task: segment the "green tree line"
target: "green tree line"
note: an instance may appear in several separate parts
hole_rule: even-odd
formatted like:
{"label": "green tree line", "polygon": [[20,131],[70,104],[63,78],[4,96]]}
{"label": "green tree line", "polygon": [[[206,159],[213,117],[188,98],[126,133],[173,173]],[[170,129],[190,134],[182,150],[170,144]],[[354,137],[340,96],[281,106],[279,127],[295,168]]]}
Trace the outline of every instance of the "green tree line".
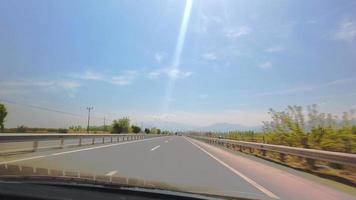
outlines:
{"label": "green tree line", "polygon": [[6,127],[4,127],[5,119],[8,113],[7,112],[5,105],[0,103],[0,132],[4,132],[4,128]]}
{"label": "green tree line", "polygon": [[[115,119],[111,125],[99,126],[90,126],[88,130],[92,133],[108,133],[106,132],[115,133],[133,133],[138,134],[136,133],[157,134],[170,134],[170,131],[162,131],[158,128],[152,127],[154,128],[147,128],[143,129],[143,128],[133,124],[130,124],[130,121],[128,117],[124,117],[116,120]],[[5,105],[0,103],[0,132],[21,133],[35,133],[33,132],[40,133],[56,132],[59,133],[81,133],[86,132],[86,128],[79,125],[74,125],[67,128],[59,128],[61,129],[53,128],[33,128],[22,125],[15,128],[9,128],[5,129],[4,122],[5,124],[5,119],[8,113]]]}

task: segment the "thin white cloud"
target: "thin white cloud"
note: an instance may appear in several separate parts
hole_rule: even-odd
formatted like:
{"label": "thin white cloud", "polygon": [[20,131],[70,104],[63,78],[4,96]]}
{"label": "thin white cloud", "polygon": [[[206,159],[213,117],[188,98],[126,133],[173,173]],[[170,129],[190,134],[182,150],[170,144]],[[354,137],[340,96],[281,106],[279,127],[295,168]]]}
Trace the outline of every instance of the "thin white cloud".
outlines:
{"label": "thin white cloud", "polygon": [[224,33],[227,38],[231,39],[235,39],[240,37],[246,35],[250,34],[252,31],[252,29],[248,26],[239,26],[241,27],[225,28]]}
{"label": "thin white cloud", "polygon": [[168,76],[172,77],[173,78],[184,78],[188,77],[192,75],[192,72],[185,72],[178,69],[168,69],[166,72]]}
{"label": "thin white cloud", "polygon": [[272,68],[272,62],[268,61],[264,62],[259,65],[259,68],[264,69]]}
{"label": "thin white cloud", "polygon": [[121,75],[112,77],[110,83],[117,85],[123,86],[124,85],[128,85],[132,83],[138,75],[138,72],[134,70],[129,70],[131,71],[126,71],[123,73]]}
{"label": "thin white cloud", "polygon": [[183,71],[177,68],[164,68],[156,70],[150,72],[147,74],[148,78],[152,79],[156,79],[163,75],[165,75],[171,78],[185,78],[191,76],[193,73],[190,71]]}
{"label": "thin white cloud", "polygon": [[155,53],[155,57],[154,55],[156,61],[158,62],[156,63],[161,63],[161,62],[163,58],[163,53],[159,52]]}
{"label": "thin white cloud", "polygon": [[281,95],[285,95],[292,94],[298,92],[304,92],[314,90],[314,86],[306,85],[302,85],[300,86],[294,87],[282,90],[267,92],[257,93],[250,96],[253,97],[259,97],[268,96]]}
{"label": "thin white cloud", "polygon": [[309,24],[315,24],[319,22],[315,20],[314,20],[307,20],[306,23]]}
{"label": "thin white cloud", "polygon": [[69,89],[72,90],[80,87],[81,86],[78,82],[66,80],[62,80],[64,81],[59,81],[57,84],[63,88],[65,89]]}
{"label": "thin white cloud", "polygon": [[76,74],[71,74],[70,77],[78,79],[89,80],[103,80],[103,75],[99,74],[101,73],[94,72],[90,70],[86,70],[84,73]]}
{"label": "thin white cloud", "polygon": [[66,89],[72,89],[77,88],[81,86],[80,83],[74,81],[66,80],[48,81],[29,80],[19,80],[15,81],[1,82],[0,85],[10,87],[22,87],[20,88],[27,87],[60,87]]}
{"label": "thin white cloud", "polygon": [[216,60],[217,60],[217,55],[213,52],[208,52],[210,53],[206,53],[202,55],[203,58],[207,60],[213,60],[211,61]]}
{"label": "thin white cloud", "polygon": [[46,81],[30,80],[18,80],[16,81],[0,82],[0,87],[2,87],[2,92],[0,92],[0,96],[11,96],[19,94],[27,94],[32,93],[36,90],[47,91],[49,89],[53,91],[59,91],[63,92],[63,90],[57,90],[60,89],[64,89],[64,91],[68,96],[73,97],[75,96],[76,89],[82,86],[81,85],[81,84],[75,81],[67,80]]}
{"label": "thin white cloud", "polygon": [[279,52],[284,50],[285,49],[281,46],[272,46],[267,48],[263,51],[270,53]]}
{"label": "thin white cloud", "polygon": [[161,74],[162,72],[159,70],[155,71],[152,71],[148,73],[148,78],[153,79],[154,79],[158,78]]}
{"label": "thin white cloud", "polygon": [[[111,75],[103,74],[95,72],[88,70],[87,69],[84,73],[78,74],[73,74],[69,76],[76,79],[88,80],[93,81],[99,81],[108,83],[121,86],[128,85],[130,85],[137,77],[139,73],[135,70],[131,70],[125,71],[118,75]],[[67,84],[68,87],[73,86],[74,88],[74,85]]]}
{"label": "thin white cloud", "polygon": [[335,80],[321,84],[315,85],[311,85],[305,84],[290,88],[289,88],[282,90],[267,92],[257,93],[250,96],[253,97],[272,96],[279,95],[287,95],[296,93],[301,92],[305,92],[317,90],[323,88],[341,85],[344,84],[351,84],[355,82],[356,82],[356,78],[354,77],[350,77],[352,78],[347,78]]}
{"label": "thin white cloud", "polygon": [[340,23],[338,28],[334,35],[334,39],[339,40],[348,41],[348,42],[352,41],[356,39],[356,22],[354,21],[347,20]]}

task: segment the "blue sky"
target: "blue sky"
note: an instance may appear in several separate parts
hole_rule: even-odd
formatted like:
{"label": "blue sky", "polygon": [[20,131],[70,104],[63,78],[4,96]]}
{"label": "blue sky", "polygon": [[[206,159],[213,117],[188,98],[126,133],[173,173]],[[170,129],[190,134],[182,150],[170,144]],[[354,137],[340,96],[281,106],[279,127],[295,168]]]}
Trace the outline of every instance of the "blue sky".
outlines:
{"label": "blue sky", "polygon": [[[93,124],[101,124],[103,116],[112,119],[128,115],[136,124],[157,120],[195,125],[205,125],[224,122],[255,126],[268,119],[267,112],[269,108],[281,109],[288,105],[303,105],[318,104],[322,111],[337,114],[356,107],[356,13],[356,2],[351,0],[276,1],[193,0],[186,31],[182,31],[182,19],[187,15],[186,1],[161,0],[143,1],[101,1],[37,0],[31,1],[1,0],[0,8],[0,99],[77,113],[85,117],[76,117],[44,111],[13,104],[8,105],[10,113],[6,123],[11,127],[23,124],[30,126],[62,127],[76,123],[85,125],[86,106],[93,105]],[[183,34],[181,53],[177,53],[178,38]],[[175,58],[180,64],[175,64]]]}

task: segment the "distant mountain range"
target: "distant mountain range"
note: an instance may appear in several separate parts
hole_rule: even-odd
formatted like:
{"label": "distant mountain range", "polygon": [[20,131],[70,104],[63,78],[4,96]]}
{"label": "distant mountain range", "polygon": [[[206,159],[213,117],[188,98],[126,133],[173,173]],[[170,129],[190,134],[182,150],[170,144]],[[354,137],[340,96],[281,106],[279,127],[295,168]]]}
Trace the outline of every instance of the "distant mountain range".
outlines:
{"label": "distant mountain range", "polygon": [[238,124],[224,123],[216,123],[211,125],[199,128],[203,131],[220,131],[224,132],[229,131],[233,131],[238,130],[242,131],[251,130],[257,131],[261,129],[261,127],[259,126],[246,126]]}
{"label": "distant mountain range", "polygon": [[180,131],[209,131],[220,132],[235,131],[237,130],[242,131],[251,130],[255,131],[259,131],[261,130],[261,126],[246,126],[238,124],[226,123],[216,123],[211,125],[205,126],[196,126],[179,123],[171,122],[154,121],[144,122],[144,127],[155,127],[159,128],[163,130]]}

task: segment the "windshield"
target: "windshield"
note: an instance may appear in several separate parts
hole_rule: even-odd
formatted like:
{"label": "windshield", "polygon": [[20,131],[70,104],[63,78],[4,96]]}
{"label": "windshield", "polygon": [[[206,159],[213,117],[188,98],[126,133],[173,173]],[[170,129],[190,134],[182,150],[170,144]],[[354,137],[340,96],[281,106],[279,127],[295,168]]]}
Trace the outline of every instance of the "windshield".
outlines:
{"label": "windshield", "polygon": [[301,1],[295,0],[257,1],[249,0],[153,0],[149,1],[109,0],[45,0],[0,0],[0,133],[0,178],[9,175],[25,177],[73,177],[90,180],[101,180],[106,183],[200,194],[259,199],[356,199],[356,122],[355,117],[356,101],[356,2],[351,0],[336,1],[328,0]]}

